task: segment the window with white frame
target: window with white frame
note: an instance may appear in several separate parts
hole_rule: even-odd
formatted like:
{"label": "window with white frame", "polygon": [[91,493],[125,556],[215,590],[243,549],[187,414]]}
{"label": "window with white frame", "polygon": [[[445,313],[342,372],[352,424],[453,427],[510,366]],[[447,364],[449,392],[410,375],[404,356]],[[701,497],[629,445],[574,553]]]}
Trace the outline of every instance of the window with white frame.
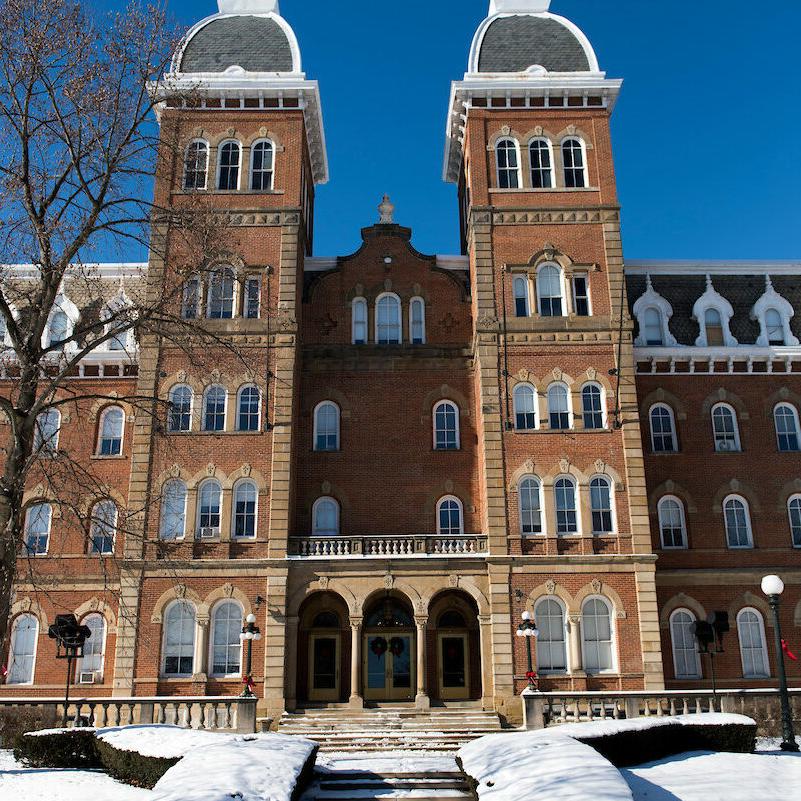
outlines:
{"label": "window with white frame", "polygon": [[785,342],[784,322],[782,316],[777,309],[771,308],[765,312],[765,325],[767,341],[769,345],[783,346]]}
{"label": "window with white frame", "polygon": [[241,160],[241,147],[239,143],[234,141],[229,141],[221,144],[218,149],[217,182],[217,186],[218,190],[238,190]]}
{"label": "window with white frame", "polygon": [[194,669],[195,638],[196,634],[196,608],[188,601],[175,601],[168,608],[164,616],[164,634],[162,672],[164,676],[173,677],[187,677],[193,675]]}
{"label": "window with white frame", "polygon": [[381,344],[400,344],[402,340],[401,311],[401,303],[399,297],[393,294],[383,294],[376,301],[376,343]]}
{"label": "window with white frame", "polygon": [[725,344],[724,328],[721,313],[717,308],[707,308],[704,315],[704,326],[707,345],[712,347],[721,346]]}
{"label": "window with white frame", "polygon": [[273,187],[274,165],[274,150],[273,143],[268,140],[262,140],[253,144],[251,148],[251,174],[250,189],[256,191],[272,191]]}
{"label": "window with white frame", "polygon": [[255,432],[260,430],[261,400],[261,394],[259,388],[253,385],[241,387],[238,393],[237,406],[237,430],[244,432]]}
{"label": "window with white frame", "polygon": [[224,387],[219,385],[213,385],[207,388],[204,398],[203,421],[203,430],[210,432],[220,432],[225,430],[226,413],[227,393]]}
{"label": "window with white frame", "polygon": [[790,325],[796,311],[792,304],[775,290],[770,275],[765,274],[765,290],[751,310],[750,319],[758,321],[760,328],[760,333],[755,344],[764,347],[774,347],[797,346],[799,341],[792,331]]}
{"label": "window with white frame", "polygon": [[409,312],[409,330],[411,343],[416,345],[425,344],[426,337],[425,316],[425,301],[421,298],[413,298],[410,303]]}
{"label": "window with white frame", "polygon": [[649,414],[652,450],[655,453],[674,453],[678,451],[678,447],[673,409],[665,404],[660,403],[651,407]]}
{"label": "window with white frame", "polygon": [[188,385],[178,385],[171,389],[169,395],[169,405],[168,428],[169,432],[190,432],[192,425],[192,417],[193,391]]}
{"label": "window with white frame", "polygon": [[366,344],[367,340],[368,326],[367,300],[359,296],[352,301],[352,343],[359,345]]}
{"label": "window with white frame", "polygon": [[583,421],[584,429],[590,430],[603,429],[605,426],[603,398],[603,389],[597,384],[591,383],[585,385],[582,389],[582,401]]}
{"label": "window with white frame", "polygon": [[576,137],[570,137],[562,141],[562,154],[564,173],[564,183],[567,188],[586,188],[588,185],[585,150],[583,141]]}
{"label": "window with white frame", "polygon": [[258,491],[254,481],[241,481],[235,486],[233,496],[233,520],[232,533],[235,538],[255,538],[257,528],[257,513]]}
{"label": "window with white frame", "polygon": [[229,267],[222,267],[212,271],[209,276],[207,302],[207,319],[232,319],[234,315],[236,302],[236,277],[233,269]]}
{"label": "window with white frame", "polygon": [[104,658],[106,627],[104,617],[100,614],[94,613],[86,616],[80,623],[89,628],[90,634],[85,643],[82,656],[78,663],[76,671],[79,681],[82,681],[82,674],[92,674],[92,684],[102,680]]}
{"label": "window with white frame", "polygon": [[563,316],[564,312],[562,272],[560,268],[554,265],[544,265],[539,269],[536,280],[539,314],[545,317],[556,317]]}
{"label": "window with white frame", "polygon": [[312,511],[312,532],[313,536],[338,536],[340,531],[340,508],[338,503],[335,499],[328,497],[324,497],[318,499],[314,504]]}
{"label": "window with white frame", "polygon": [[533,386],[527,383],[523,383],[515,386],[513,393],[513,406],[515,417],[515,428],[519,431],[525,431],[536,430],[537,426],[537,399],[536,392]]}
{"label": "window with white frame", "polygon": [[583,662],[583,668],[589,674],[593,674],[614,671],[612,619],[611,608],[605,599],[596,597],[585,600],[582,606],[581,619]]}
{"label": "window with white frame", "polygon": [[788,511],[792,545],[796,548],[801,548],[801,495],[793,495],[788,502]]}
{"label": "window with white frame", "polygon": [[753,536],[749,509],[747,501],[739,496],[729,496],[724,500],[723,505],[724,518],[727,542],[728,547],[734,549],[745,549],[753,547]]}
{"label": "window with white frame", "polygon": [[198,494],[197,528],[199,537],[219,535],[221,526],[221,509],[222,491],[220,483],[216,480],[209,480],[201,484]]}
{"label": "window with white frame", "polygon": [[58,449],[59,436],[61,421],[61,415],[59,409],[51,408],[37,415],[35,426],[34,439],[34,451],[42,456],[50,456],[56,453]]}
{"label": "window with white frame", "polygon": [[243,315],[245,319],[257,319],[260,317],[261,303],[261,275],[253,274],[247,276],[245,280],[244,302]]}
{"label": "window with white frame", "polygon": [[664,324],[661,311],[654,307],[649,307],[644,311],[642,328],[646,346],[656,347],[660,347],[664,345]]}
{"label": "window with white frame", "polygon": [[711,413],[713,427],[714,443],[716,452],[735,452],[741,450],[739,432],[735,410],[729,404],[719,403],[714,406]]}
{"label": "window with white frame", "polygon": [[11,633],[6,683],[10,685],[24,685],[33,683],[39,628],[38,619],[32,614],[20,614],[13,622]]}
{"label": "window with white frame", "polygon": [[497,181],[499,189],[517,189],[521,188],[520,160],[517,140],[510,138],[503,138],[496,143]]}
{"label": "window with white frame", "polygon": [[573,478],[561,477],[554,484],[554,490],[557,530],[558,535],[565,535],[578,533],[577,489]]}
{"label": "window with white frame", "polygon": [[696,617],[692,612],[686,609],[677,609],[670,615],[670,627],[672,651],[674,668],[674,675],[676,679],[698,679],[702,678],[700,656],[695,635],[695,627]]}
{"label": "window with white frame", "polygon": [[561,383],[554,383],[549,386],[547,393],[547,402],[549,418],[549,425],[552,430],[565,430],[571,428],[571,420],[570,397],[568,387]]}
{"label": "window with white frame", "polygon": [[536,643],[537,672],[543,674],[558,674],[567,672],[567,644],[565,618],[565,609],[561,602],[555,598],[545,598],[538,601],[534,608],[534,616],[539,633]]}
{"label": "window with white frame", "polygon": [[658,516],[662,549],[683,549],[687,547],[687,536],[684,506],[681,500],[673,496],[665,496],[658,502]]}
{"label": "window with white frame", "polygon": [[172,541],[183,539],[185,535],[186,521],[187,489],[185,482],[179,479],[172,479],[163,484],[159,536],[162,541]]}
{"label": "window with white frame", "polygon": [[576,316],[583,317],[590,316],[590,307],[589,282],[587,274],[583,273],[573,274],[572,282],[573,292],[573,308]]}
{"label": "window with white frame", "polygon": [[744,678],[768,678],[770,673],[764,627],[764,622],[761,614],[754,608],[745,608],[740,610],[737,616],[737,630]]}
{"label": "window with white frame", "polygon": [[781,452],[795,452],[801,450],[801,437],[799,434],[799,426],[798,411],[793,405],[786,403],[779,403],[774,410],[774,419],[777,438],[778,450]]}
{"label": "window with white frame", "polygon": [[529,145],[529,150],[531,173],[531,184],[533,188],[538,188],[549,189],[554,187],[553,170],[553,161],[551,145],[550,141],[544,138],[536,138],[531,141]]}
{"label": "window with white frame", "polygon": [[544,530],[542,508],[542,485],[539,479],[533,476],[527,476],[520,481],[518,487],[521,532],[523,535],[542,534]]}
{"label": "window with white frame", "polygon": [[71,337],[71,325],[68,316],[64,310],[57,309],[52,315],[49,320],[47,330],[47,347],[57,351],[63,351],[66,341]]}
{"label": "window with white frame", "polygon": [[212,613],[211,629],[211,675],[215,677],[235,677],[240,675],[241,669],[242,642],[240,638],[243,625],[243,610],[239,603],[232,601],[224,601],[215,606]]}
{"label": "window with white frame", "polygon": [[529,299],[529,279],[525,276],[517,276],[513,282],[515,305],[515,316],[519,318],[524,318],[530,316]]}
{"label": "window with white frame", "polygon": [[48,550],[52,516],[52,506],[48,503],[39,503],[29,507],[26,514],[25,531],[25,542],[27,553],[31,555],[41,555],[46,554]]}
{"label": "window with white frame", "polygon": [[317,405],[314,411],[314,451],[330,452],[339,450],[340,427],[340,411],[338,406],[330,401],[325,401]]}
{"label": "window with white frame", "polygon": [[195,140],[189,143],[186,151],[184,169],[184,190],[205,190],[207,186],[209,151],[208,144],[202,140]]}
{"label": "window with white frame", "polygon": [[201,296],[201,278],[197,275],[191,275],[185,282],[183,288],[182,305],[181,318],[189,320],[196,319],[200,316]]}
{"label": "window with white frame", "polygon": [[105,409],[101,415],[99,427],[99,438],[97,452],[99,456],[120,456],[122,452],[125,418],[125,414],[122,408],[118,406],[112,406]]}
{"label": "window with white frame", "polygon": [[590,483],[590,492],[592,523],[592,530],[594,534],[606,534],[614,531],[614,518],[611,481],[607,477],[599,476],[592,479]]}
{"label": "window with white frame", "polygon": [[460,446],[459,411],[455,403],[448,401],[440,401],[434,408],[433,418],[434,428],[434,450],[458,450]]}
{"label": "window with white frame", "polygon": [[91,513],[90,536],[90,553],[104,555],[112,554],[114,550],[114,544],[118,521],[118,511],[114,502],[107,499],[96,504],[93,508]]}
{"label": "window with white frame", "polygon": [[437,535],[449,537],[453,536],[460,536],[464,533],[463,510],[462,504],[460,500],[452,496],[448,496],[439,500],[437,504]]}

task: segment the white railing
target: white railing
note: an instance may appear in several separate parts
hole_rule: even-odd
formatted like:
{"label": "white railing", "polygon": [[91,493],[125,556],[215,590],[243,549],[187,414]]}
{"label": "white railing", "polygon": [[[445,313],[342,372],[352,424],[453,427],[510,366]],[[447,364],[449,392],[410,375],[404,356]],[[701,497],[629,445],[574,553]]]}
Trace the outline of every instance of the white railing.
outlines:
{"label": "white railing", "polygon": [[488,545],[486,535],[467,535],[456,537],[448,537],[421,535],[374,535],[362,537],[323,536],[311,537],[291,537],[289,543],[289,556],[293,558],[332,558],[341,557],[386,558],[432,556],[480,556],[487,553]]}

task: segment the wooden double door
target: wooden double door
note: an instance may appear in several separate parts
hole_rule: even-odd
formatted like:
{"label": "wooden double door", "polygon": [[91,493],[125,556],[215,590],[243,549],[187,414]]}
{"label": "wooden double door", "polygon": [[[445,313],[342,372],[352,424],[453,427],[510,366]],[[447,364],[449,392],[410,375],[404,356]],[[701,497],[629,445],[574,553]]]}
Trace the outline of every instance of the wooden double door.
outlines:
{"label": "wooden double door", "polygon": [[416,689],[416,639],[414,631],[392,630],[365,634],[363,638],[363,677],[364,699],[376,701],[414,701]]}

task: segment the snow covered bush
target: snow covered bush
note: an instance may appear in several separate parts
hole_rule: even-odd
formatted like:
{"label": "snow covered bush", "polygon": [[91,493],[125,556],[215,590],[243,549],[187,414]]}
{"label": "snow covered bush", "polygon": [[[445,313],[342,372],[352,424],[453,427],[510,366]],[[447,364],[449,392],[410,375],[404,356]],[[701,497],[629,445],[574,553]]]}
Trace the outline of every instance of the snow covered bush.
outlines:
{"label": "snow covered bush", "polygon": [[0,708],[0,749],[12,749],[16,746],[19,739],[24,733],[37,730],[53,728],[57,724],[58,716],[57,710],[52,707],[45,706],[39,707],[6,707]]}
{"label": "snow covered bush", "polygon": [[14,749],[14,757],[27,766],[39,768],[59,768],[90,769],[101,768],[101,763],[96,749],[95,730],[86,728],[74,728],[72,729],[55,729],[27,733],[19,738]]}

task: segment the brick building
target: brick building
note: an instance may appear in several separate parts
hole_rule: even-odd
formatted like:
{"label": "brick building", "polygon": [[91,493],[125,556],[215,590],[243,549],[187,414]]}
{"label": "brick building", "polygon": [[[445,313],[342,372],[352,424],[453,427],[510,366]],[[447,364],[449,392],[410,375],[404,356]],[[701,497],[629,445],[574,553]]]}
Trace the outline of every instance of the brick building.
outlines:
{"label": "brick building", "polygon": [[[175,58],[172,82],[196,88],[200,102],[162,101],[161,133],[186,153],[154,187],[160,205],[182,204],[190,197],[230,214],[230,256],[206,276],[177,276],[168,256],[143,265],[105,265],[98,273],[113,292],[140,291],[146,269],[151,292],[184,280],[182,314],[238,345],[240,358],[221,347],[213,370],[196,375],[180,350],[151,340],[89,357],[75,381],[102,382],[102,393],[155,395],[170,403],[162,417],[135,414],[124,404],[94,404],[51,422],[63,445],[82,455],[106,484],[109,525],[85,546],[79,523],[38,485],[29,492],[28,539],[37,571],[50,582],[20,581],[4,695],[53,695],[62,678],[45,633],[55,613],[72,610],[94,626],[96,647],[77,671],[88,695],[238,694],[243,679],[239,628],[252,612],[265,637],[256,643],[254,677],[264,712],[316,703],[476,703],[515,718],[528,671],[524,640],[514,636],[523,612],[532,612],[539,628],[535,659],[542,689],[604,690],[708,687],[710,677],[693,644],[692,621],[727,610],[733,627],[717,673],[728,686],[765,686],[775,674],[760,576],[780,571],[788,586],[783,607],[789,640],[801,625],[801,377],[799,264],[624,263],[609,122],[622,82],[606,77],[586,36],[571,22],[548,12],[549,0],[494,0],[472,43],[467,74],[453,84],[448,112],[444,178],[457,186],[462,255],[419,254],[386,197],[358,252],[334,258],[313,256],[314,186],[329,179],[319,89],[302,71],[299,43],[273,0],[220,0],[220,13],[192,27]],[[60,302],[69,326],[84,312],[66,284]],[[125,536],[111,536],[120,515],[126,516]]]}

